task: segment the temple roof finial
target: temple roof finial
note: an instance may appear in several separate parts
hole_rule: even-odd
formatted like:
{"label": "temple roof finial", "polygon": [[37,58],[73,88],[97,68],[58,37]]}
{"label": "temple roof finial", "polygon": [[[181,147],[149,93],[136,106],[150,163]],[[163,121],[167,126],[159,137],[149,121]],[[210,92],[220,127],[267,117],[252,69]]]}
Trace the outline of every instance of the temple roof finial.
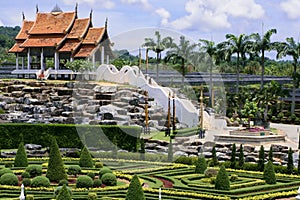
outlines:
{"label": "temple roof finial", "polygon": [[105,29],[107,29],[108,18],[106,17],[105,25]]}
{"label": "temple roof finial", "polygon": [[53,8],[51,12],[63,12],[61,8],[56,4],[54,8]]}
{"label": "temple roof finial", "polygon": [[75,10],[76,15],[77,14],[78,8],[78,3],[76,1]]}
{"label": "temple roof finial", "polygon": [[38,4],[36,4],[36,13],[40,12],[39,11]]}
{"label": "temple roof finial", "polygon": [[25,16],[24,12],[22,12],[22,16],[23,22],[25,20]]}

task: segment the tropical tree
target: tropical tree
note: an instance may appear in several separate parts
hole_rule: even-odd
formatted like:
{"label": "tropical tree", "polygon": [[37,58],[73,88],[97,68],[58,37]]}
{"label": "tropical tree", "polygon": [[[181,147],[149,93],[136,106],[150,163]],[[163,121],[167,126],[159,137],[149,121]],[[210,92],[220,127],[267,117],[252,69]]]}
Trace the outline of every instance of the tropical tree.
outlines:
{"label": "tropical tree", "polygon": [[254,39],[254,42],[250,44],[252,44],[252,49],[254,54],[261,54],[261,89],[263,89],[264,84],[265,62],[265,51],[269,51],[273,49],[274,49],[274,43],[271,42],[271,37],[272,35],[277,33],[277,30],[275,29],[270,29],[264,35],[260,35],[259,33],[250,34],[252,35],[250,37]]}
{"label": "tropical tree", "polygon": [[293,85],[292,100],[291,113],[294,114],[295,108],[295,96],[296,88],[300,87],[299,86],[300,75],[297,73],[297,69],[300,52],[300,43],[295,41],[293,37],[288,37],[290,38],[286,38],[286,42],[276,43],[277,53],[277,58],[281,58],[287,56],[291,56],[293,60],[293,64],[292,62],[293,68]]}
{"label": "tropical tree", "polygon": [[158,83],[159,79],[159,69],[158,69],[161,58],[161,52],[162,52],[166,49],[172,47],[173,43],[173,39],[170,37],[161,38],[161,33],[160,35],[159,31],[155,31],[155,35],[156,37],[155,39],[151,38],[145,38],[145,42],[142,46],[156,53],[156,59],[157,63],[156,70],[156,80]]}

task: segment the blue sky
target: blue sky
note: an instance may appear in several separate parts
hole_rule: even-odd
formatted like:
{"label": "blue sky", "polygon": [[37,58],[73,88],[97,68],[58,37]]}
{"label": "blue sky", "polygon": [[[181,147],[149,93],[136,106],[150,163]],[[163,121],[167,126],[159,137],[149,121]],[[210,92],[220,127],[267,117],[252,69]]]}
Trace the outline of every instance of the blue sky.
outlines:
{"label": "blue sky", "polygon": [[109,34],[116,46],[119,48],[137,49],[144,37],[153,37],[155,30],[160,30],[163,34],[170,35],[176,39],[182,34],[196,43],[199,39],[211,39],[217,42],[225,41],[225,34],[229,33],[237,35],[244,33],[249,34],[256,32],[260,33],[273,28],[277,28],[277,34],[271,37],[273,41],[283,41],[287,37],[293,37],[298,41],[300,30],[300,0],[174,0],[170,1],[164,0],[41,0],[14,0],[6,1],[2,0],[0,3],[0,25],[9,26],[21,25],[22,19],[22,12],[24,12],[26,19],[33,20],[35,19],[36,4],[41,12],[50,12],[56,3],[63,11],[73,11],[77,1],[78,5],[78,13],[81,18],[88,17],[92,8],[93,10],[93,22],[94,26],[99,27],[104,26],[105,18],[108,17]]}

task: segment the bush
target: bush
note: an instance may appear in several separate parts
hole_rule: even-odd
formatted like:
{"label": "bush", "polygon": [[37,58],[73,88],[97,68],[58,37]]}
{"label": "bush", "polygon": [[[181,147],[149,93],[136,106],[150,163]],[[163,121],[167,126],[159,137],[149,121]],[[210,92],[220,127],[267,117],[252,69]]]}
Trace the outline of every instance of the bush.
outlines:
{"label": "bush", "polygon": [[70,175],[74,175],[77,176],[80,172],[81,174],[81,167],[78,165],[70,165],[68,168],[67,174],[68,173]]}
{"label": "bush", "polygon": [[48,177],[50,181],[54,181],[58,182],[63,179],[67,179],[67,174],[66,174],[64,166],[58,146],[55,138],[52,138],[50,147],[50,151],[48,165],[47,174],[46,172],[46,177]]}
{"label": "bush", "polygon": [[91,172],[87,173],[87,176],[91,177],[93,180],[95,177],[95,173]]}
{"label": "bush", "polygon": [[25,178],[22,180],[22,184],[26,187],[31,185],[31,181],[30,178]]}
{"label": "bush", "polygon": [[213,146],[212,151],[212,159],[210,163],[210,166],[217,166],[218,164],[218,160],[216,154],[216,148],[217,147]]}
{"label": "bush", "polygon": [[30,178],[31,177],[29,173],[29,172],[26,171],[22,173],[21,176],[23,178]]}
{"label": "bush", "polygon": [[26,195],[26,200],[34,200],[34,195]]}
{"label": "bush", "polygon": [[[56,198],[61,190],[63,186],[64,185],[60,186],[59,185],[56,189],[55,187],[54,194],[55,199]],[[71,196],[72,196],[72,192],[70,188],[71,187],[66,187],[70,195]]]}
{"label": "bush", "polygon": [[230,184],[229,180],[228,175],[224,166],[223,165],[221,166],[216,178],[215,189],[220,190],[230,190]]}
{"label": "bush", "polygon": [[107,167],[103,167],[100,171],[99,174],[99,178],[101,178],[104,174],[108,173],[112,173],[112,170],[111,169]]}
{"label": "bush", "polygon": [[88,193],[88,200],[97,200],[97,193]]}
{"label": "bush", "polygon": [[41,176],[42,174],[42,166],[38,165],[29,165],[26,169],[26,173],[27,171],[30,175],[30,177],[32,177]]}
{"label": "bush", "polygon": [[99,179],[95,179],[93,183],[93,187],[101,187],[102,183],[103,182]]}
{"label": "bush", "polygon": [[3,185],[8,185],[17,186],[18,184],[18,179],[16,175],[11,173],[7,173],[3,175],[0,178],[0,184]]}
{"label": "bush", "polygon": [[208,178],[217,176],[218,172],[218,170],[214,169],[209,168],[211,169],[206,169],[204,173],[205,177],[209,177]]}
{"label": "bush", "polygon": [[294,166],[293,162],[294,164],[293,159],[293,152],[291,148],[291,146],[288,151],[288,159],[287,168],[287,172],[288,174],[292,174],[293,172]]}
{"label": "bush", "polygon": [[63,185],[58,194],[56,198],[56,200],[72,200],[71,195],[69,191],[70,190],[68,190],[66,185]]}
{"label": "bush", "polygon": [[102,183],[106,185],[107,186],[116,186],[117,184],[117,179],[115,175],[111,173],[107,173],[105,174],[101,177],[101,179]]}
{"label": "bush", "polygon": [[60,186],[67,185],[68,187],[68,180],[64,179],[63,179],[59,181],[58,185]]}
{"label": "bush", "polygon": [[87,146],[84,146],[81,152],[79,163],[79,166],[82,167],[93,167],[94,165],[91,155],[86,147]]}
{"label": "bush", "polygon": [[197,159],[199,160],[195,163],[196,167],[195,169],[195,173],[202,174],[204,173],[207,168],[207,164],[205,159],[204,156],[201,156]]}
{"label": "bush", "polygon": [[9,168],[13,167],[13,163],[9,162],[5,162],[5,164],[4,162],[5,168]]}
{"label": "bush", "polygon": [[33,178],[31,182],[31,187],[48,187],[50,186],[50,182],[48,178],[44,176],[38,176],[34,178]]}
{"label": "bush", "polygon": [[84,175],[83,176],[79,176],[76,181],[76,187],[79,188],[91,188],[93,186],[93,182],[92,178],[88,177],[90,176]]}
{"label": "bush", "polygon": [[95,168],[103,168],[103,163],[101,162],[96,162],[95,164]]}
{"label": "bush", "polygon": [[0,170],[0,177],[5,174],[8,173],[12,173],[14,172],[10,169],[8,168],[4,168]]}
{"label": "bush", "polygon": [[22,141],[19,145],[14,161],[14,167],[27,167],[28,165],[27,155],[24,147],[24,143]]}
{"label": "bush", "polygon": [[147,198],[145,198],[143,190],[140,182],[137,175],[134,175],[129,185],[126,196],[126,200],[144,200]]}
{"label": "bush", "polygon": [[230,162],[230,167],[233,169],[235,169],[236,165],[236,145],[237,144],[233,143],[232,148],[232,150]]}
{"label": "bush", "polygon": [[238,180],[238,175],[234,174],[231,174],[230,179],[231,182],[234,182]]}
{"label": "bush", "polygon": [[265,180],[267,184],[276,184],[276,178],[274,169],[273,165],[274,164],[270,161],[269,160],[265,167],[263,175],[264,179]]}

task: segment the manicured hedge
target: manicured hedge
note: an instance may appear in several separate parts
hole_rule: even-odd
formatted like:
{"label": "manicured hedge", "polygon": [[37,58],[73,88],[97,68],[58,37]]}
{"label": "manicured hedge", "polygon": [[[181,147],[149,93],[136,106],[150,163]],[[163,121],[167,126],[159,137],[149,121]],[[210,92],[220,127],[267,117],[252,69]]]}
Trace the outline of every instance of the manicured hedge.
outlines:
{"label": "manicured hedge", "polygon": [[111,142],[115,136],[116,137],[119,148],[125,149],[131,151],[136,151],[137,149],[139,138],[142,130],[138,127],[126,126],[85,125],[77,125],[55,124],[14,124],[0,124],[0,133],[1,148],[8,149],[17,148],[21,141],[15,139],[17,138],[21,138],[21,133],[24,138],[24,143],[28,143],[39,144],[47,148],[50,144],[50,140],[51,136],[55,136],[58,143],[59,147],[72,148],[83,148],[82,140],[86,141],[85,142],[86,146],[91,147],[100,147],[104,149],[109,150],[112,146],[107,140],[108,138]]}

